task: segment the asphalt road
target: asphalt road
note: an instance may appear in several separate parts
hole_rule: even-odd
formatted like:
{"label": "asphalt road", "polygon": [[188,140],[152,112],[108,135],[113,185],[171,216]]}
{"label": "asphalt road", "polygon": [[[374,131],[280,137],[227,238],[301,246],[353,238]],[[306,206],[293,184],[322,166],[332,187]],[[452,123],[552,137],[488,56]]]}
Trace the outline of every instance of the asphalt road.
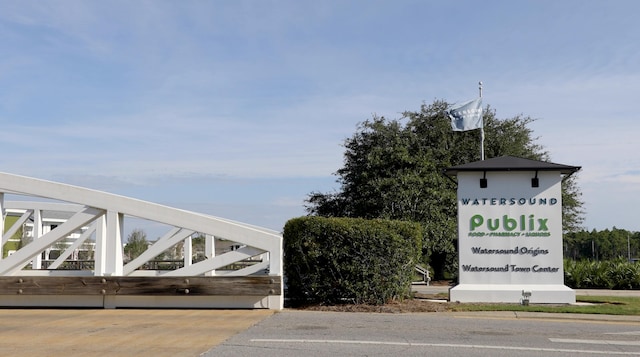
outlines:
{"label": "asphalt road", "polygon": [[265,319],[248,329],[236,335],[204,354],[204,356],[425,356],[582,356],[608,356],[617,355],[640,356],[640,318],[621,318],[569,315],[502,312],[478,313],[440,313],[394,314],[321,312],[286,310]]}

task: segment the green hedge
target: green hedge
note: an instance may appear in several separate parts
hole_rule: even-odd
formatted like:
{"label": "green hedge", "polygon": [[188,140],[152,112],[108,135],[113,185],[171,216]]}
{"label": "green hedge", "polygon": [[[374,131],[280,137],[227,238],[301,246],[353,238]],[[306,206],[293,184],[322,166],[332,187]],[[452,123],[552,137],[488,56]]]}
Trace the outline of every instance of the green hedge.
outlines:
{"label": "green hedge", "polygon": [[581,289],[588,288],[611,289],[640,289],[640,263],[629,262],[623,258],[618,260],[598,261],[583,260],[579,261],[565,260],[564,268],[565,272],[565,284],[572,288]]}
{"label": "green hedge", "polygon": [[393,299],[400,299],[410,296],[413,272],[422,250],[422,230],[418,223],[384,220],[371,220],[348,218],[329,218],[313,216],[296,218],[288,221],[284,228],[284,269],[287,280],[287,298],[293,304],[318,303],[329,304],[352,303],[383,304]]}

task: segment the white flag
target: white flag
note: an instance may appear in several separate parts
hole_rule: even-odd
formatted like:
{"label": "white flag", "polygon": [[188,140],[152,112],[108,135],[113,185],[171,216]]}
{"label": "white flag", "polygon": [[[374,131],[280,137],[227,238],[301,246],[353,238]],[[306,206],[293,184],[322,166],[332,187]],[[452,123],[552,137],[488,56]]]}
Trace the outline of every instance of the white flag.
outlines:
{"label": "white flag", "polygon": [[483,127],[482,108],[482,98],[477,98],[477,99],[469,101],[460,105],[450,108],[447,112],[451,120],[452,131],[464,131],[478,129]]}

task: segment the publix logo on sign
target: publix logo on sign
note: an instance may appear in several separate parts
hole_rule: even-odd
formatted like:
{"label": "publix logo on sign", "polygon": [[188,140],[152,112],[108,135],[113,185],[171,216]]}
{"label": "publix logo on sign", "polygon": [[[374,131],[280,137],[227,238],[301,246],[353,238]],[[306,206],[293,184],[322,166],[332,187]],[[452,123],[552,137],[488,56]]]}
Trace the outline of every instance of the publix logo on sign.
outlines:
{"label": "publix logo on sign", "polygon": [[515,230],[524,231],[549,231],[547,224],[548,220],[547,218],[535,218],[534,214],[529,215],[528,217],[525,215],[521,215],[517,218],[513,218],[503,214],[502,218],[489,218],[485,219],[484,215],[476,214],[470,218],[470,230],[473,231],[479,227],[485,226],[486,221],[486,228],[490,231],[495,231],[502,227],[503,230],[510,232]]}
{"label": "publix logo on sign", "polygon": [[559,205],[559,199],[551,197],[490,197],[486,198],[461,198],[459,203],[470,208],[477,206],[530,206],[534,213],[529,212],[524,214],[520,214],[513,212],[501,215],[494,212],[491,214],[481,213],[475,214],[469,218],[468,227],[469,227],[468,236],[473,237],[547,237],[551,235],[550,222],[548,216],[550,207]]}

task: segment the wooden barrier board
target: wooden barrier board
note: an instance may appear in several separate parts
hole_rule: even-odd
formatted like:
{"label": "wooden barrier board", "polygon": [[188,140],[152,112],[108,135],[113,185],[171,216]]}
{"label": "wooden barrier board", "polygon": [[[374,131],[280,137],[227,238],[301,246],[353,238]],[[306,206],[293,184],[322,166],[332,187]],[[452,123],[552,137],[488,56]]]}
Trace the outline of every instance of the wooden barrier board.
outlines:
{"label": "wooden barrier board", "polygon": [[272,276],[224,277],[220,276],[204,277],[92,277],[13,276],[9,277],[0,277],[0,295],[119,295],[156,296],[233,296],[237,295],[252,296],[260,296],[281,295],[281,277]]}

